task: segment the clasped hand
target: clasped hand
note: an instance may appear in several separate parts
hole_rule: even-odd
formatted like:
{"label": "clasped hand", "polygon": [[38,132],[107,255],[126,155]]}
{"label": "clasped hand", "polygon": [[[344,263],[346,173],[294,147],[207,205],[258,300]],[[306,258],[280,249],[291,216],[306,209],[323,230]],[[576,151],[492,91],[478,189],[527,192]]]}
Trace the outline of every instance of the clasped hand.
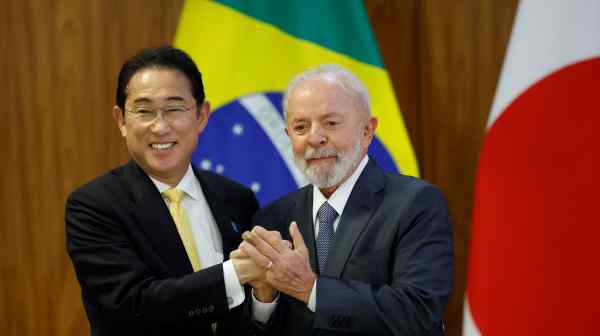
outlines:
{"label": "clasped hand", "polygon": [[230,257],[239,261],[252,261],[255,267],[255,271],[248,283],[259,293],[258,298],[262,301],[270,301],[276,294],[275,289],[294,297],[308,304],[309,299],[316,277],[310,266],[308,250],[296,223],[292,222],[289,228],[293,243],[293,247],[289,241],[283,240],[279,232],[275,231],[268,231],[258,225],[250,231],[244,232],[242,236],[244,240],[237,249],[231,253]]}

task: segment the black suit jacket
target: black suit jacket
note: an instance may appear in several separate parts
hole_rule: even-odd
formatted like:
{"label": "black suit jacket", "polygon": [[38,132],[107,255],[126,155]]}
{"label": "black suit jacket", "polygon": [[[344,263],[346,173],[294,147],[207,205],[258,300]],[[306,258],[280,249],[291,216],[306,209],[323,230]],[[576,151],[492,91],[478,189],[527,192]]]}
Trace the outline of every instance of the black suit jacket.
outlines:
{"label": "black suit jacket", "polygon": [[[445,200],[437,188],[414,177],[384,173],[371,159],[355,184],[339,222],[332,247],[323,274],[318,275],[315,314],[310,311],[306,304],[283,294],[267,326],[272,335],[341,335],[346,333],[368,335],[442,335],[442,315],[452,288],[453,255],[451,225]],[[280,231],[285,239],[290,239],[288,229],[291,220],[297,222],[309,250],[312,269],[318,274],[316,254],[314,225],[312,217],[312,186],[307,186],[284,197],[258,212],[254,218],[254,224]]]}
{"label": "black suit jacket", "polygon": [[[117,168],[74,191],[68,199],[66,206],[66,245],[81,286],[83,303],[90,322],[92,335],[213,335],[211,323],[217,322],[219,335],[230,335],[242,333],[247,326],[241,322],[242,306],[229,310],[225,291],[222,264],[194,272],[169,211],[157,188],[138,165],[131,161],[124,166]],[[247,188],[216,174],[194,170],[221,234],[225,259],[241,243],[241,233],[248,228],[258,205],[254,194]]]}

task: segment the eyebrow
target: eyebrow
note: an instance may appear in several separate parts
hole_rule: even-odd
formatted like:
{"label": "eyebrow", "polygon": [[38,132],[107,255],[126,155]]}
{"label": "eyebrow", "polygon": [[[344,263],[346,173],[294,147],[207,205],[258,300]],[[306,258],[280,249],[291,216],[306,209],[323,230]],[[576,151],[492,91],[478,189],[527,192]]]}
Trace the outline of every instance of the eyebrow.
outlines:
{"label": "eyebrow", "polygon": [[[135,99],[134,99],[133,103],[151,103],[152,101],[152,100],[146,97],[139,97]],[[186,101],[181,97],[177,96],[171,96],[166,98],[167,101],[171,102],[175,101],[176,102],[182,102]]]}
{"label": "eyebrow", "polygon": [[173,97],[169,97],[165,100],[170,101],[179,101],[183,102],[185,100],[181,97],[177,96],[171,96]]}
{"label": "eyebrow", "polygon": [[144,97],[141,97],[137,98],[132,102],[137,103],[142,102],[146,103],[150,103],[152,101],[149,99]]}
{"label": "eyebrow", "polygon": [[304,122],[308,122],[308,119],[306,118],[294,118],[289,121],[289,122],[293,123]]}
{"label": "eyebrow", "polygon": [[318,118],[319,120],[323,120],[335,118],[342,118],[343,120],[344,116],[342,114],[335,112],[329,112],[323,115]]}

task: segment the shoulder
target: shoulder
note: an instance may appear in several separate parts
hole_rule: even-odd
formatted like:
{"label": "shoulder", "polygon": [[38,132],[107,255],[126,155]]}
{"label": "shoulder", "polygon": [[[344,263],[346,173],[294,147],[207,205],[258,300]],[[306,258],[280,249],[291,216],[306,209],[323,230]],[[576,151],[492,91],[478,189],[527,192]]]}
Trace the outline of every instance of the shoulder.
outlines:
{"label": "shoulder", "polygon": [[207,188],[214,192],[222,194],[228,199],[237,199],[247,197],[255,197],[253,192],[248,188],[238,182],[218,174],[208,171],[201,170],[194,168],[197,177],[198,177],[203,188]]}
{"label": "shoulder", "polygon": [[290,192],[266,205],[257,212],[255,218],[264,218],[266,217],[271,218],[275,217],[277,218],[286,217],[290,216],[292,212],[295,208],[297,203],[308,199],[311,194],[312,190],[310,186],[306,186],[298,190]]}
{"label": "shoulder", "polygon": [[251,190],[240,183],[231,179],[215,173],[208,171],[198,169],[194,168],[197,175],[203,183],[211,187],[218,187],[230,191],[247,192]]}
{"label": "shoulder", "polygon": [[391,193],[400,193],[414,197],[421,197],[424,195],[428,195],[434,197],[443,197],[440,189],[436,186],[426,181],[416,177],[399,174],[385,173],[386,189]]}
{"label": "shoulder", "polygon": [[123,173],[125,166],[119,166],[85,183],[78,187],[69,195],[68,202],[76,200],[92,200],[95,202],[106,199],[114,199],[125,192],[124,187],[122,183]]}
{"label": "shoulder", "polygon": [[387,172],[382,169],[375,160],[371,158],[365,169],[359,178],[354,188],[362,192],[372,192],[377,193],[384,191],[385,196],[399,197],[399,200],[405,201],[409,201],[417,197],[428,195],[432,197],[442,197],[440,189],[432,184],[419,178],[398,173]]}
{"label": "shoulder", "polygon": [[253,215],[259,207],[258,201],[253,191],[239,183],[223,176],[212,172],[200,170],[194,167],[194,171],[202,187],[204,194],[207,199],[219,200],[229,207],[230,211],[237,211],[243,213],[249,224]]}
{"label": "shoulder", "polygon": [[97,229],[102,228],[108,232],[114,231],[116,226],[113,219],[122,217],[129,208],[130,201],[133,199],[133,191],[128,188],[126,183],[124,183],[123,166],[114,169],[99,176],[75,189],[69,196],[66,202],[65,209],[65,216],[68,234],[71,237],[78,232],[89,230],[93,227]]}
{"label": "shoulder", "polygon": [[383,202],[387,209],[404,209],[409,213],[417,217],[427,213],[432,213],[443,214],[445,217],[449,215],[447,202],[440,188],[428,182],[415,177],[403,175],[386,173],[385,178],[386,182],[385,195]]}

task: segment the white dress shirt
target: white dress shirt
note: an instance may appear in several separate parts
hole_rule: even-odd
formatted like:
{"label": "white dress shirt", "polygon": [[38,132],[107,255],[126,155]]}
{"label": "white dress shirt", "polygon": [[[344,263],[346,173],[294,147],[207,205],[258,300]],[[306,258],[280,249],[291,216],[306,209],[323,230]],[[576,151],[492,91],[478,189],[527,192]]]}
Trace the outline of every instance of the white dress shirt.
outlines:
{"label": "white dress shirt", "polygon": [[[194,240],[198,254],[201,270],[223,262],[223,268],[225,287],[229,309],[236,307],[244,301],[245,295],[234,268],[231,260],[224,262],[222,240],[220,232],[204,195],[200,184],[193,171],[191,164],[190,164],[186,173],[176,188],[184,192],[184,196],[181,205],[186,210]],[[172,187],[155,179],[150,177],[157,188],[161,193]],[[168,207],[169,201],[163,197]]]}
{"label": "white dress shirt", "polygon": [[[328,202],[335,209],[338,214],[333,223],[334,232],[336,232],[341,216],[353,189],[358,179],[365,168],[369,160],[368,155],[365,155],[351,176],[336,189],[328,199],[323,195],[321,191],[313,186],[313,221],[315,226],[314,231],[316,240],[319,230],[319,222],[317,216],[318,211],[324,202]],[[272,303],[265,303],[261,302],[252,296],[253,303],[252,308],[253,319],[263,323],[266,323],[275,308],[278,301],[278,296]],[[311,292],[307,306],[313,313],[316,309],[316,286],[318,279],[316,279]]]}

